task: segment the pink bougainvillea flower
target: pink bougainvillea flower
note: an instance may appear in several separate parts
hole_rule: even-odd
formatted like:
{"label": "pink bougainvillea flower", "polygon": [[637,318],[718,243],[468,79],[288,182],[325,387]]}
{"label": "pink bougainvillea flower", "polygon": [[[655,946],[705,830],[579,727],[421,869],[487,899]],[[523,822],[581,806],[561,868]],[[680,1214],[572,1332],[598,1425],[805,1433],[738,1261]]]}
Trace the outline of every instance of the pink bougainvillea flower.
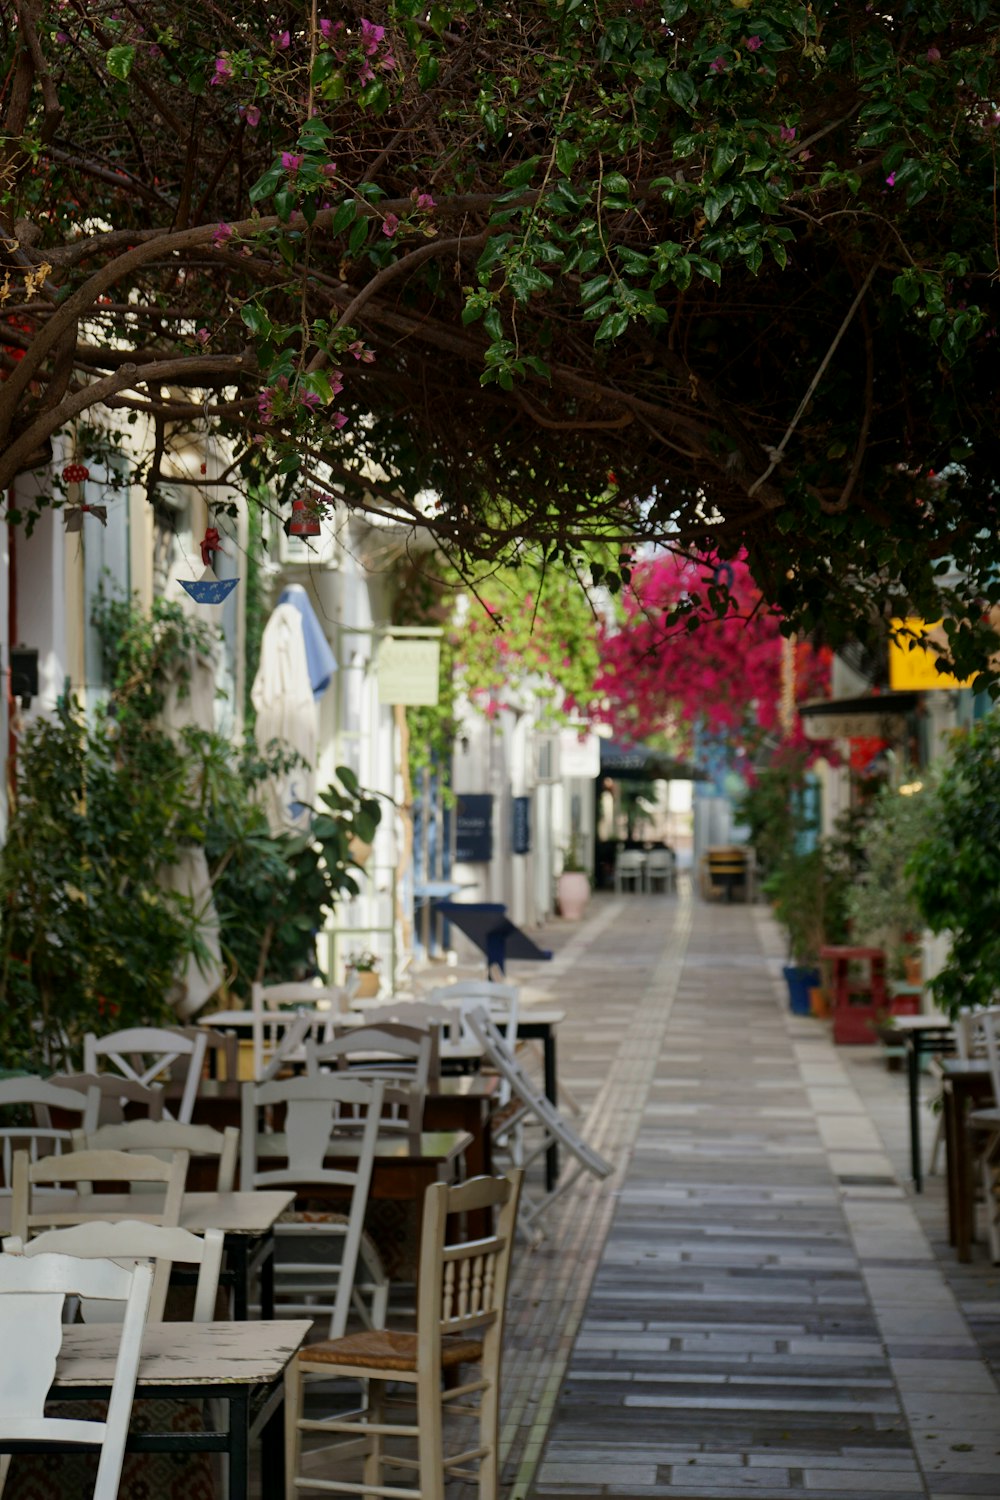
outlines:
{"label": "pink bougainvillea flower", "polygon": [[393,54],[389,53],[385,53],[382,58],[380,66],[387,71],[392,71],[396,65],[396,61]]}
{"label": "pink bougainvillea flower", "polygon": [[214,68],[214,74],[210,81],[210,85],[215,86],[222,84],[232,77],[232,71],[229,59],[226,54],[222,54],[215,59]]}
{"label": "pink bougainvillea flower", "polygon": [[211,335],[208,329],[204,327],[202,327],[197,330],[195,336],[198,342],[204,346],[210,340]]}
{"label": "pink bougainvillea flower", "polygon": [[341,412],[335,412],[329,419],[332,425],[339,430],[343,428],[347,423],[347,416]]}
{"label": "pink bougainvillea flower", "polygon": [[321,405],[319,395],[315,392],[306,390],[299,392],[298,398],[301,405],[311,412],[316,410]]}
{"label": "pink bougainvillea flower", "polygon": [[362,19],[361,24],[361,47],[368,57],[374,56],[385,37],[385,28]]}
{"label": "pink bougainvillea flower", "polygon": [[779,130],[779,137],[782,142],[789,143],[795,140],[796,136],[796,128],[790,126],[782,125]]}
{"label": "pink bougainvillea flower", "polygon": [[327,178],[335,178],[337,170],[337,164],[334,162],[328,162],[323,165],[321,169],[321,175]]}
{"label": "pink bougainvillea flower", "polygon": [[343,389],[343,384],[342,371],[336,369],[331,371],[329,377],[331,389],[334,396],[338,395]]}
{"label": "pink bougainvillea flower", "polygon": [[387,237],[393,237],[396,233],[398,229],[400,221],[395,214],[389,213],[384,217],[382,225],[382,233]]}
{"label": "pink bougainvillea flower", "polygon": [[375,359],[374,351],[367,347],[360,340],[356,340],[347,346],[347,352],[353,355],[356,360],[365,363],[373,363]]}
{"label": "pink bougainvillea flower", "polygon": [[290,33],[287,28],[278,32],[272,33],[271,39],[275,47],[280,50],[286,50],[290,45]]}
{"label": "pink bougainvillea flower", "polygon": [[718,74],[725,70],[727,65],[725,57],[717,56],[709,65],[709,71]]}
{"label": "pink bougainvillea flower", "polygon": [[359,69],[358,76],[360,82],[366,84],[374,80],[375,75],[370,63],[364,61]]}
{"label": "pink bougainvillea flower", "polygon": [[298,170],[304,159],[303,155],[289,152],[283,151],[281,155],[281,165],[290,175],[294,175]]}
{"label": "pink bougainvillea flower", "polygon": [[341,21],[333,22],[325,18],[318,21],[320,33],[324,40],[330,41],[340,33],[344,28],[344,23]]}
{"label": "pink bougainvillea flower", "polygon": [[935,46],[931,46],[926,53],[926,60],[931,63],[938,63],[941,59],[941,55],[940,50]]}
{"label": "pink bougainvillea flower", "polygon": [[896,173],[892,171],[885,179],[886,185],[892,188],[895,184],[896,178]]}
{"label": "pink bougainvillea flower", "polygon": [[261,113],[259,107],[255,105],[240,106],[239,113],[249,127],[255,127],[260,123]]}
{"label": "pink bougainvillea flower", "polygon": [[756,35],[745,38],[745,45],[748,50],[755,51],[761,47],[762,43],[761,37]]}
{"label": "pink bougainvillea flower", "polygon": [[414,190],[411,196],[414,200],[417,209],[423,211],[430,211],[436,207],[436,200],[428,193],[418,193]]}
{"label": "pink bougainvillea flower", "polygon": [[233,228],[226,223],[220,221],[212,237],[212,245],[216,248],[224,248],[233,234]]}

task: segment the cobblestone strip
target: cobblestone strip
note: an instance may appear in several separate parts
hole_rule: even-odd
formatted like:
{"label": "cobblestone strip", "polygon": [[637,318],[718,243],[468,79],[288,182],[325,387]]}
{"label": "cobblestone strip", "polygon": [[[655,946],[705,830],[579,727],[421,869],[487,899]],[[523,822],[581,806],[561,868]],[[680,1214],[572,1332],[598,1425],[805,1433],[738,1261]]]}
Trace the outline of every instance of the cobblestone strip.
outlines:
{"label": "cobblestone strip", "polygon": [[[675,902],[632,902],[626,913],[622,901],[611,902],[559,957],[572,1007],[565,1031],[572,1025],[576,1041],[593,1042],[603,1055],[577,1079],[575,1047],[559,1044],[580,1098],[597,1075],[601,1084],[580,1127],[585,1139],[616,1165],[614,1174],[601,1185],[584,1176],[551,1213],[548,1238],[537,1250],[522,1256],[511,1291],[504,1377],[505,1402],[501,1449],[511,1500],[523,1500],[533,1481],[630,1156],[642,1122],[643,1112],[679,980],[691,922],[691,902],[684,894]],[[627,992],[641,976],[642,958],[627,936],[638,918],[647,928],[638,935],[638,947],[654,942],[660,953],[638,996]],[[585,978],[580,974],[581,959],[603,933],[601,957]],[[557,998],[559,982],[545,985]],[[608,966],[608,950],[619,957]]]}

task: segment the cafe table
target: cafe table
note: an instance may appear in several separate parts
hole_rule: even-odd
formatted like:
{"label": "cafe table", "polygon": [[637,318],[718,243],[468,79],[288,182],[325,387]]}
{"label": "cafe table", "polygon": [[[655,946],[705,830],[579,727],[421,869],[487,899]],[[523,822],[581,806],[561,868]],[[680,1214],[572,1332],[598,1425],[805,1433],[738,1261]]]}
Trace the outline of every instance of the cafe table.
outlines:
{"label": "cafe table", "polygon": [[935,1062],[941,1078],[947,1169],[949,1241],[955,1246],[957,1259],[963,1263],[971,1260],[975,1210],[974,1155],[971,1145],[968,1115],[972,1109],[988,1104],[993,1098],[992,1077],[987,1059],[942,1057]]}
{"label": "cafe table", "polygon": [[880,1040],[890,1047],[901,1041],[905,1049],[907,1069],[911,1172],[915,1192],[922,1192],[923,1184],[920,1132],[920,1104],[919,1085],[921,1056],[950,1053],[955,1051],[954,1024],[944,1016],[924,1015],[895,1015],[891,1021],[879,1025],[877,1029]]}
{"label": "cafe table", "polygon": [[[285,1493],[283,1404],[284,1372],[310,1332],[311,1320],[282,1320],[248,1322],[172,1323],[148,1324],[144,1330],[135,1396],[160,1401],[225,1403],[228,1409],[226,1431],[129,1432],[125,1451],[174,1453],[220,1452],[228,1456],[228,1500],[248,1500],[250,1442],[260,1435],[262,1492],[267,1500],[281,1500]],[[82,1324],[65,1326],[50,1397],[61,1402],[106,1400],[110,1394],[121,1336],[120,1325]],[[0,1441],[1,1451],[32,1451],[31,1442]]]}
{"label": "cafe table", "polygon": [[[233,1312],[238,1321],[247,1319],[253,1276],[260,1276],[262,1317],[273,1317],[273,1228],[276,1221],[294,1202],[295,1193],[288,1189],[245,1192],[186,1192],[182,1202],[180,1226],[197,1234],[214,1227],[224,1233],[226,1265],[219,1282],[233,1287]],[[143,1213],[155,1213],[158,1199],[163,1199],[158,1192],[95,1194],[55,1191],[37,1195],[35,1206],[41,1211],[44,1205],[59,1213],[79,1211],[80,1219],[125,1219]],[[0,1194],[0,1236],[11,1233],[11,1196]]]}

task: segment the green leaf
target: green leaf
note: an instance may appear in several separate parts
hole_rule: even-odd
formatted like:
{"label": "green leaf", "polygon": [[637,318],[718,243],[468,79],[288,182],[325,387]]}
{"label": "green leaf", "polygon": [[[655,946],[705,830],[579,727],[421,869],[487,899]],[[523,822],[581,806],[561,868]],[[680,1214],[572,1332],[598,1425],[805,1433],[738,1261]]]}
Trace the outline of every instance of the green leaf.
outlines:
{"label": "green leaf", "polygon": [[540,156],[536,155],[520,163],[505,174],[502,180],[505,187],[509,189],[519,189],[525,187],[531,180],[541,160]]}
{"label": "green leaf", "polygon": [[334,234],[342,233],[355,220],[358,210],[357,205],[354,199],[345,199],[335,211],[331,227]]}
{"label": "green leaf", "polygon": [[717,222],[725,208],[733,199],[735,191],[733,184],[723,184],[709,192],[704,202],[704,211],[706,219],[710,225],[714,226]]}
{"label": "green leaf", "polygon": [[421,89],[426,90],[430,88],[436,83],[439,73],[439,61],[437,57],[432,55],[427,55],[421,60],[418,72],[418,82]]}
{"label": "green leaf", "polygon": [[628,180],[619,172],[610,172],[603,177],[602,184],[604,195],[619,195],[627,199],[631,190]]}
{"label": "green leaf", "polygon": [[622,310],[617,310],[607,314],[597,329],[594,336],[595,342],[616,338],[626,331],[629,323],[629,314]]}
{"label": "green leaf", "polygon": [[669,96],[675,103],[689,112],[693,112],[696,106],[698,96],[696,87],[692,78],[687,72],[679,71],[670,71],[666,77],[666,89]]}
{"label": "green leaf", "polygon": [[579,148],[574,144],[562,138],[556,145],[555,156],[558,169],[567,178],[571,176],[580,154]]}
{"label": "green leaf", "polygon": [[110,48],[106,55],[106,66],[111,75],[121,81],[126,81],[131,73],[135,58],[135,45],[120,45]]}
{"label": "green leaf", "polygon": [[348,246],[351,256],[357,256],[366,242],[368,231],[368,218],[360,218],[354,224],[349,237]]}

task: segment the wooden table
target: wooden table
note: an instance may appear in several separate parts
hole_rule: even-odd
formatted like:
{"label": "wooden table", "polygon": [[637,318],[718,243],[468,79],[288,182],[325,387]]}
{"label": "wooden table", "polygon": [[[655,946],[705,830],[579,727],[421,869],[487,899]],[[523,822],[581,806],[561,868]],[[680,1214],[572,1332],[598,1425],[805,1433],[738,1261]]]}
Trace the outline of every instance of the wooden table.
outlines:
{"label": "wooden table", "polygon": [[957,1258],[961,1263],[970,1261],[974,1229],[975,1193],[973,1178],[973,1156],[967,1119],[970,1109],[989,1103],[993,1099],[992,1079],[987,1059],[965,1060],[944,1056],[938,1063],[943,1085],[943,1103],[947,1167],[949,1241],[955,1246]]}
{"label": "wooden table", "polygon": [[[190,1192],[183,1196],[180,1226],[198,1234],[212,1227],[224,1232],[227,1265],[219,1280],[233,1287],[233,1309],[237,1321],[247,1319],[251,1280],[256,1273],[260,1275],[262,1316],[273,1317],[273,1224],[294,1201],[295,1193],[287,1189],[248,1192],[216,1193]],[[155,1192],[86,1195],[59,1191],[38,1196],[37,1205],[44,1203],[59,1213],[79,1209],[81,1218],[125,1219],[144,1212],[155,1212],[159,1195]],[[11,1197],[0,1195],[0,1235],[11,1233]]]}
{"label": "wooden table", "polygon": [[915,1191],[921,1193],[923,1182],[920,1137],[920,1110],[919,1093],[920,1057],[924,1054],[940,1054],[953,1052],[955,1048],[954,1026],[946,1017],[932,1015],[900,1015],[877,1028],[880,1039],[890,1047],[897,1041],[902,1041],[906,1050],[909,1102],[911,1173]]}
{"label": "wooden table", "polygon": [[[284,1492],[283,1376],[313,1324],[308,1319],[252,1322],[166,1323],[147,1325],[144,1333],[135,1396],[181,1401],[225,1401],[228,1405],[227,1431],[130,1433],[126,1446],[128,1451],[184,1453],[221,1452],[229,1456],[228,1500],[245,1500],[249,1492],[249,1448],[252,1437],[262,1436],[262,1491],[268,1500],[282,1500]],[[61,1401],[106,1399],[110,1393],[121,1331],[113,1325],[66,1325],[51,1395]],[[32,1443],[2,1442],[1,1451],[46,1451],[48,1444],[33,1449]]]}

